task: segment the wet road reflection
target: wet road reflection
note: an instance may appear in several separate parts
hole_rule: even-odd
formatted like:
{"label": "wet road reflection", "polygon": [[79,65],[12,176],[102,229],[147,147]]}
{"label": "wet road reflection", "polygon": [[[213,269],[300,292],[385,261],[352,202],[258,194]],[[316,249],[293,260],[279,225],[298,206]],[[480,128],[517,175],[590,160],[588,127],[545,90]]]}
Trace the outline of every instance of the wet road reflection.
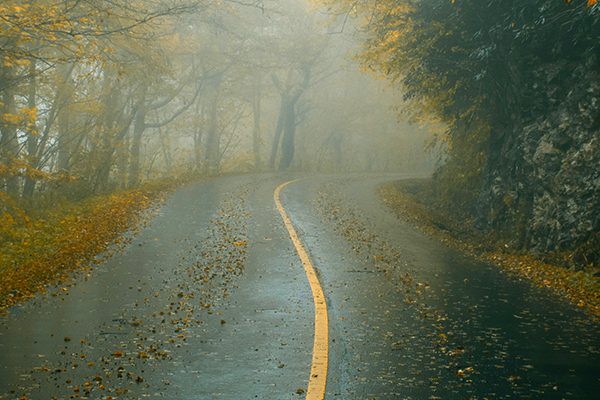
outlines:
{"label": "wet road reflection", "polygon": [[[339,350],[337,365],[330,367],[339,372],[331,380],[329,396],[344,398],[409,398],[413,399],[448,398],[593,399],[600,390],[600,371],[599,326],[579,310],[564,303],[549,293],[507,276],[495,267],[473,262],[399,222],[375,197],[376,181],[357,178],[306,183],[288,195],[297,224],[305,227],[307,245],[312,249],[327,289],[336,327]],[[304,204],[314,204],[313,212],[307,212]]]}
{"label": "wet road reflection", "polygon": [[[273,190],[286,178],[266,175],[220,178],[181,189],[161,209],[159,214],[124,251],[102,266],[77,278],[74,285],[11,310],[0,324],[0,399],[13,399],[26,394],[30,399],[59,398],[278,399],[300,399],[307,385],[313,334],[312,296],[301,264],[272,201]],[[351,177],[309,177],[287,188],[281,199],[314,263],[327,299],[330,325],[329,368],[326,399],[594,399],[600,391],[599,325],[577,309],[562,302],[549,293],[508,276],[496,268],[471,261],[397,220],[377,198],[376,186],[398,176],[359,176]]]}

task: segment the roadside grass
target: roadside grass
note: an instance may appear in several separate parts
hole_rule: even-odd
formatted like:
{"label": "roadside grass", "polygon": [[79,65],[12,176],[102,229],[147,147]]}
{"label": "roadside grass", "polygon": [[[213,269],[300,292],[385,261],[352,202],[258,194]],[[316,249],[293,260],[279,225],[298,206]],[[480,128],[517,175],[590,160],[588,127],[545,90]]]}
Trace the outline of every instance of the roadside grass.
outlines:
{"label": "roadside grass", "polygon": [[146,185],[138,189],[118,192],[91,197],[79,202],[61,202],[41,211],[25,213],[21,211],[18,218],[5,217],[0,230],[0,311],[32,297],[37,293],[44,292],[49,285],[67,283],[74,271],[86,268],[98,262],[98,255],[110,256],[110,252],[127,242],[125,232],[139,227],[143,219],[144,211],[160,200],[167,191],[174,187],[173,183],[159,182]]}
{"label": "roadside grass", "polygon": [[520,251],[508,247],[500,238],[481,234],[473,228],[473,222],[466,218],[454,217],[430,206],[419,196],[427,194],[419,193],[418,187],[425,183],[414,180],[391,183],[380,187],[379,194],[383,201],[402,219],[414,225],[426,234],[436,237],[449,247],[455,248],[480,260],[497,266],[517,277],[529,280],[533,285],[551,290],[566,300],[596,317],[600,318],[600,280],[593,275],[597,272],[590,268],[577,271],[540,258],[534,254]]}

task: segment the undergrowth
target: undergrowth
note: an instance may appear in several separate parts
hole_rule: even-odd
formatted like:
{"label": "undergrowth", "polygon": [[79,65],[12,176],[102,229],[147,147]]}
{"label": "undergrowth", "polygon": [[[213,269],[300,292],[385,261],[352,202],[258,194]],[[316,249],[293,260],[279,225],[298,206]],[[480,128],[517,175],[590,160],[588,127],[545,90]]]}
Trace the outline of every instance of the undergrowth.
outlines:
{"label": "undergrowth", "polygon": [[0,227],[0,310],[32,297],[39,292],[44,292],[49,285],[68,281],[72,272],[89,266],[98,261],[98,255],[109,256],[111,252],[127,241],[126,231],[138,227],[144,211],[151,207],[173,184],[161,182],[147,185],[138,189],[94,196],[78,202],[61,201],[53,206],[40,210],[21,211],[14,217],[6,213]]}

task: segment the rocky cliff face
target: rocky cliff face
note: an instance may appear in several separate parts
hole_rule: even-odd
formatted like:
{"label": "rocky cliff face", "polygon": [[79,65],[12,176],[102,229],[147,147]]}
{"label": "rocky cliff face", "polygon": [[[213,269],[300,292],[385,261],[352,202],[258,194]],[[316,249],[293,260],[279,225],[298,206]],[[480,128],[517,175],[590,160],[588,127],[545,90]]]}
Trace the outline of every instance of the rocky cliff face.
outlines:
{"label": "rocky cliff face", "polygon": [[[563,63],[555,70],[561,70],[559,74],[552,73],[552,63],[538,70],[535,83],[529,83],[528,97],[534,99],[522,111],[523,128],[513,130],[509,139],[497,142],[496,159],[488,158],[489,178],[484,180],[479,195],[473,194],[472,206],[465,208],[476,219],[478,227],[515,248],[532,251],[543,256],[557,254],[571,267],[600,266],[600,72],[588,66]],[[438,186],[456,176],[448,163],[440,169],[451,174],[438,174]],[[441,195],[441,201],[459,207],[453,197]]]}
{"label": "rocky cliff face", "polygon": [[575,250],[572,261],[577,266],[599,263],[600,244],[599,240],[600,220],[600,75],[592,72],[582,74],[578,84],[569,91],[553,112],[526,126],[523,133],[523,157],[529,173],[524,189],[530,192],[532,204],[529,217],[528,232],[530,247],[541,252]]}

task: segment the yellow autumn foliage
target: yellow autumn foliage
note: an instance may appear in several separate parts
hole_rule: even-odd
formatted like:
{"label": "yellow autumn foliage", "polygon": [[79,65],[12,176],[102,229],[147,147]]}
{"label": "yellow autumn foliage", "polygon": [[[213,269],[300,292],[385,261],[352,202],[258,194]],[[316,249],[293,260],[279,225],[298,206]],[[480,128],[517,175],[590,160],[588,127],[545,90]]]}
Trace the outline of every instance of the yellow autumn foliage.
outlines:
{"label": "yellow autumn foliage", "polygon": [[0,279],[0,310],[44,290],[47,284],[69,280],[72,272],[93,263],[97,255],[107,251],[124,240],[122,234],[136,224],[142,212],[153,204],[165,190],[166,185],[157,185],[141,189],[94,197],[79,203],[68,203],[49,210],[29,219],[22,211],[0,212]]}

